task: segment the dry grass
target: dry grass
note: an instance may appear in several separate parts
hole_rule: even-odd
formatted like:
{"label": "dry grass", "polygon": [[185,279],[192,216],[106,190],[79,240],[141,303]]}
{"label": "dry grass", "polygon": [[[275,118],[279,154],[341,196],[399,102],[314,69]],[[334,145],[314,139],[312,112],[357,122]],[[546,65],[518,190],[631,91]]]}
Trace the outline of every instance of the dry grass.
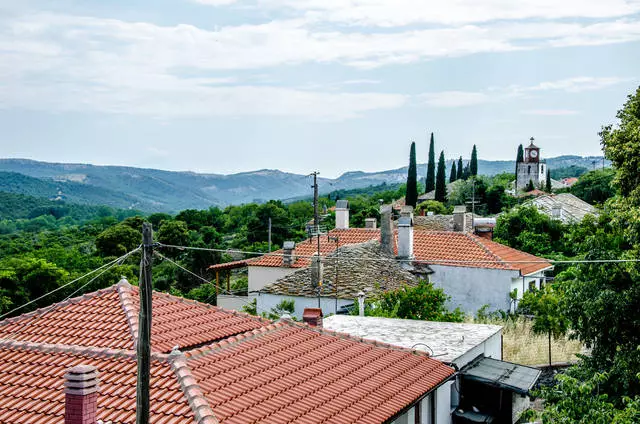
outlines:
{"label": "dry grass", "polygon": [[[528,365],[540,365],[548,363],[548,335],[535,335],[531,329],[531,321],[523,317],[514,319],[502,320],[496,319],[486,323],[501,325],[503,328],[503,360]],[[556,340],[551,339],[552,362],[561,362],[576,361],[576,353],[584,353],[583,345],[579,341],[571,340],[567,337],[563,337]]]}

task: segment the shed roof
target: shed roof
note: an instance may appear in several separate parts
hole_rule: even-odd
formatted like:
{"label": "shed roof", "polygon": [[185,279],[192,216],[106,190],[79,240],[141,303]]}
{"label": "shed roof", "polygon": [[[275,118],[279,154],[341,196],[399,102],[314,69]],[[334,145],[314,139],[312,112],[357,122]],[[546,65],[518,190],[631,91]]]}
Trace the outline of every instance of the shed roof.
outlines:
{"label": "shed roof", "polygon": [[461,370],[460,372],[464,377],[472,379],[521,394],[526,395],[536,382],[542,371],[535,368],[484,357],[486,358],[480,358]]}

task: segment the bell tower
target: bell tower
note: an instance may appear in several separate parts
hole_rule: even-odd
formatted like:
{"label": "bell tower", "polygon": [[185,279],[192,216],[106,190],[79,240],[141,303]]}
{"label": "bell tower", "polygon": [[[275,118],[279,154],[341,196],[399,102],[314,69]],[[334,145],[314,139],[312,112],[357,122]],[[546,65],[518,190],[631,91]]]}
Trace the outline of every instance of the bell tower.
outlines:
{"label": "bell tower", "polygon": [[525,148],[524,157],[524,163],[536,163],[540,162],[540,148],[534,145],[534,137],[531,137],[529,146]]}

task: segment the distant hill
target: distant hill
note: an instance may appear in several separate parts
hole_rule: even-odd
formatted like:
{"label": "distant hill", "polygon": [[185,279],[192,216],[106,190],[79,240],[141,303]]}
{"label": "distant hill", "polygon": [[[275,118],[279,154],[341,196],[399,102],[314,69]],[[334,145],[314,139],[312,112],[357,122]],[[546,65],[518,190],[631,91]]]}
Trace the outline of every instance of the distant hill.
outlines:
{"label": "distant hill", "polygon": [[[262,170],[228,175],[214,174],[203,174],[117,166],[99,166],[84,164],[49,163],[23,159],[0,159],[0,191],[23,194],[83,204],[102,205],[126,209],[137,209],[150,212],[175,212],[190,208],[204,209],[213,206],[222,206],[252,202],[260,202],[272,199],[288,199],[311,194],[311,179],[303,175],[288,173],[277,170]],[[320,193],[326,193],[337,190],[361,188],[376,185],[405,183],[407,167],[396,169],[369,173],[358,171],[348,172],[335,179],[319,178]],[[551,169],[574,165],[593,169],[593,161],[601,167],[602,157],[562,156],[546,160]],[[511,172],[515,166],[514,161],[493,161],[479,160],[479,173],[486,175],[494,175],[501,172]],[[419,178],[425,178],[426,165],[421,163],[418,167]],[[447,169],[452,165],[448,160]]]}

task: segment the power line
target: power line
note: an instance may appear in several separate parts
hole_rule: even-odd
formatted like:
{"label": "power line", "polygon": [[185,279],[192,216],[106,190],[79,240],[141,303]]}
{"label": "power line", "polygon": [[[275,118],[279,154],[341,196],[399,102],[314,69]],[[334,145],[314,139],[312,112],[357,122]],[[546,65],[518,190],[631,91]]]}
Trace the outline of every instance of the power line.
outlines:
{"label": "power line", "polygon": [[32,300],[9,311],[0,316],[0,320],[4,319],[7,316],[23,308],[44,298],[73,284],[78,281],[83,279],[97,272],[106,267],[110,267],[111,265],[115,264],[120,261],[126,259],[127,257],[140,249],[140,246],[122,256],[87,273],[51,291],[44,294],[37,298]]}
{"label": "power line", "polygon": [[[619,259],[565,260],[544,259],[534,260],[521,260],[517,261],[513,260],[466,260],[444,259],[406,259],[386,258],[342,257],[337,260],[342,261],[359,260],[373,262],[402,262],[424,264],[435,264],[444,263],[449,264],[453,263],[458,264],[482,264],[486,263],[507,264],[569,264],[592,263],[635,263],[640,262],[640,259]],[[285,257],[284,253],[272,253],[244,251],[238,250],[207,248],[159,244],[160,247],[164,247],[173,248],[181,250],[197,250],[238,254],[257,255],[262,256]],[[310,259],[318,255],[296,255],[296,258]],[[320,257],[326,259],[329,255],[324,255]],[[341,247],[347,246],[343,244]]]}

